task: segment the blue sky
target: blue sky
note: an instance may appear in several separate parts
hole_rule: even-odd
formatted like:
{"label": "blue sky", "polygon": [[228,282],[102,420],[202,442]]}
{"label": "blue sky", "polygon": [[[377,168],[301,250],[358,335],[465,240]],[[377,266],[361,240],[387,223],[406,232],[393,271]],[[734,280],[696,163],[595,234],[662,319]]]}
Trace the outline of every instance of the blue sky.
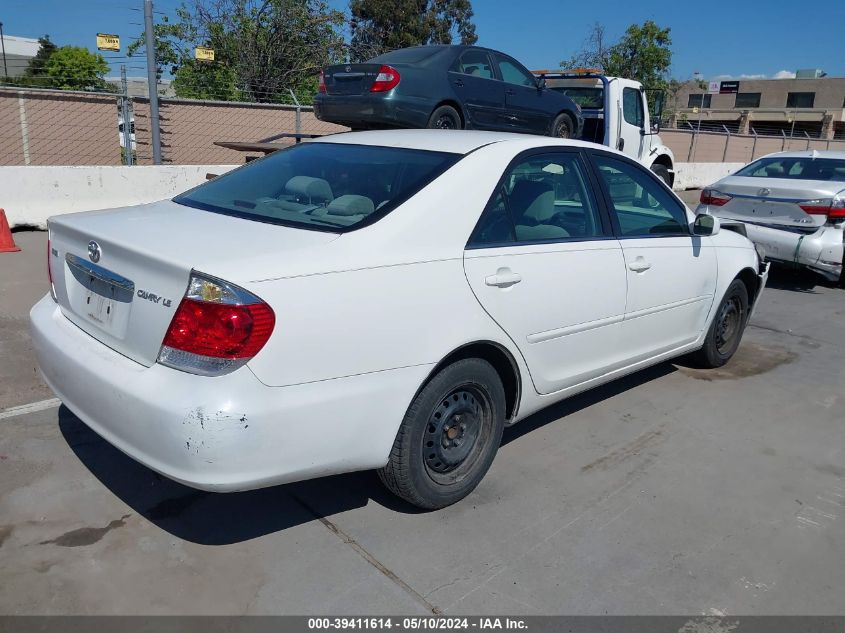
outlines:
{"label": "blue sky", "polygon": [[[622,34],[628,25],[650,19],[672,28],[673,56],[672,77],[688,80],[698,70],[706,80],[723,76],[774,76],[781,71],[794,71],[799,68],[822,68],[831,76],[845,76],[845,55],[842,50],[845,3],[840,0],[822,0],[781,6],[768,0],[685,2],[639,0],[591,2],[555,0],[473,0],[479,44],[507,52],[532,68],[553,66],[580,48],[594,22],[602,22],[612,41]],[[36,37],[48,32],[55,43],[93,47],[96,32],[119,33],[124,49],[122,53],[104,53],[117,73],[120,63],[127,62],[129,75],[144,75],[143,59],[125,59],[125,46],[143,27],[142,0],[0,0],[0,16],[5,34]],[[181,0],[153,0],[157,12],[171,14]],[[337,8],[347,8],[345,0],[329,0]]]}

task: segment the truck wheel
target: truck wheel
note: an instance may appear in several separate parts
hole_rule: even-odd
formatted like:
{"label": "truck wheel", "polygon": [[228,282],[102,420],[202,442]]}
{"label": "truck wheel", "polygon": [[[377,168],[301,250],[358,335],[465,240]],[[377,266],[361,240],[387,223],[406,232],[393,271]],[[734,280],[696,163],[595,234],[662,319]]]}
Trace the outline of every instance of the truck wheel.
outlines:
{"label": "truck wheel", "polygon": [[561,113],[553,121],[551,129],[551,136],[558,138],[568,139],[573,137],[574,125],[572,119],[567,113]]}
{"label": "truck wheel", "polygon": [[453,504],[468,495],[479,483],[490,467],[500,444],[504,426],[506,402],[502,382],[494,368],[485,360],[470,357],[447,366],[430,380],[413,400],[398,431],[387,465],[378,471],[379,478],[390,491],[412,504],[425,509],[437,509]]}
{"label": "truck wheel", "polygon": [[740,343],[747,322],[749,301],[747,288],[741,280],[735,279],[730,285],[716,311],[715,316],[706,336],[703,347],[697,352],[690,356],[697,366],[709,369],[721,367],[729,361],[736,351]]}
{"label": "truck wheel", "polygon": [[671,175],[668,168],[664,165],[654,163],[651,167],[652,172],[656,175],[671,189],[672,186]]}
{"label": "truck wheel", "polygon": [[446,105],[442,105],[434,110],[429,119],[427,126],[430,129],[462,129],[460,114],[453,107]]}

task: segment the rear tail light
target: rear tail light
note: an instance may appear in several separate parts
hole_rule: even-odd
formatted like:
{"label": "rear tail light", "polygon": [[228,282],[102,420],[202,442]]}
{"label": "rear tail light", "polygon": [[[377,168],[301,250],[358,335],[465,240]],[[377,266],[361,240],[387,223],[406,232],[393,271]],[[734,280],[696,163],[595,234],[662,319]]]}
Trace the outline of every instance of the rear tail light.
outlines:
{"label": "rear tail light", "polygon": [[722,206],[729,202],[732,198],[728,195],[713,189],[703,189],[700,195],[700,203],[704,205],[715,206]]}
{"label": "rear tail light", "polygon": [[321,93],[325,93],[327,92],[325,80],[325,72],[321,68],[319,76],[319,84],[318,91]]}
{"label": "rear tail light", "polygon": [[401,78],[399,72],[393,67],[386,65],[382,65],[379,70],[374,82],[370,88],[370,92],[383,92],[391,90],[399,84]]}
{"label": "rear tail light", "polygon": [[841,220],[845,220],[845,197],[841,197],[837,195],[830,199],[822,199],[810,200],[799,203],[800,208],[806,213],[812,215],[822,215],[827,216],[829,220],[836,221]]}
{"label": "rear tail light", "polygon": [[245,364],[261,350],[271,335],[275,324],[275,316],[271,308],[259,298],[243,289],[225,281],[193,272],[188,288],[175,313],[164,339],[158,358],[158,363],[187,372],[209,376],[217,376],[232,372]]}

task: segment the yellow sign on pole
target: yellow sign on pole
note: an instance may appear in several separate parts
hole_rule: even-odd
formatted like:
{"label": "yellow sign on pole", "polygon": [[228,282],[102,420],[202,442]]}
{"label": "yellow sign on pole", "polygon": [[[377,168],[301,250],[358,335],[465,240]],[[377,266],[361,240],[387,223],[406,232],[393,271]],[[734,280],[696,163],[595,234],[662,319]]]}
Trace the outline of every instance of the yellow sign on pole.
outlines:
{"label": "yellow sign on pole", "polygon": [[120,51],[120,40],[118,35],[98,33],[96,39],[98,50],[113,51],[117,52]]}
{"label": "yellow sign on pole", "polygon": [[214,61],[215,57],[214,49],[205,47],[196,47],[195,52],[195,59],[199,60],[208,61]]}

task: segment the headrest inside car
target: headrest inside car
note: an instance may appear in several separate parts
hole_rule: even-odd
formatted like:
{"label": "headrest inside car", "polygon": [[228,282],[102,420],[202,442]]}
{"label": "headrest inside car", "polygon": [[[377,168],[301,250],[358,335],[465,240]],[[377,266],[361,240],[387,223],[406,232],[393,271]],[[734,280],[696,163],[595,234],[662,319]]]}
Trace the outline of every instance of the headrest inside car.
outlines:
{"label": "headrest inside car", "polygon": [[299,196],[307,197],[312,202],[316,200],[325,201],[329,201],[334,198],[331,187],[327,181],[322,179],[305,176],[294,176],[289,180],[285,186],[286,192]]}
{"label": "headrest inside car", "polygon": [[367,197],[359,195],[348,194],[340,196],[330,202],[327,208],[328,214],[343,216],[368,215],[372,213],[375,209],[373,201]]}

